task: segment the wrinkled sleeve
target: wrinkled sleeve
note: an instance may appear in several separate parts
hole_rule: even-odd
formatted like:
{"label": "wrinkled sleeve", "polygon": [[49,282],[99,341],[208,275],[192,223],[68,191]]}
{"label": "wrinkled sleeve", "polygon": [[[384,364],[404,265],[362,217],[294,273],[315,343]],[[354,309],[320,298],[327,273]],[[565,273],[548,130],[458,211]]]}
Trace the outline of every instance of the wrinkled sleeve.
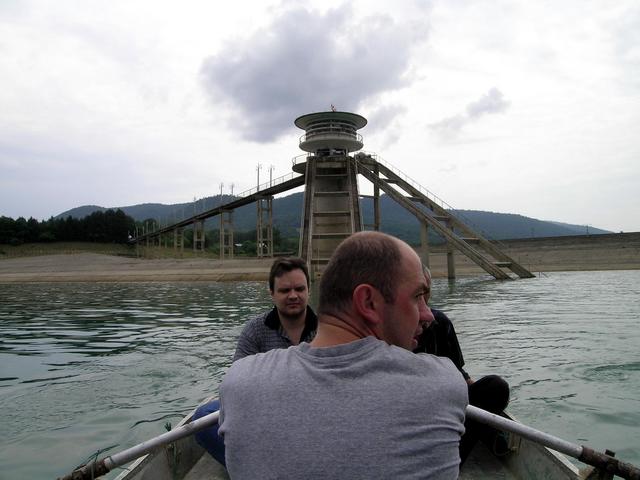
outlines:
{"label": "wrinkled sleeve", "polygon": [[259,346],[254,321],[249,321],[243,329],[239,337],[234,356],[232,361],[234,362],[239,359],[259,353]]}

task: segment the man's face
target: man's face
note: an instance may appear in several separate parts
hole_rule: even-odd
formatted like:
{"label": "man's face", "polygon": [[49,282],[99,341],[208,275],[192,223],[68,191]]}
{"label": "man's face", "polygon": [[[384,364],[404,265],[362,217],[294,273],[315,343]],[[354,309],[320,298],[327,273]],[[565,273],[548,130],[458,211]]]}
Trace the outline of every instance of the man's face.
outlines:
{"label": "man's face", "polygon": [[295,269],[289,272],[286,272],[274,279],[274,290],[270,292],[274,304],[281,318],[294,318],[305,314],[309,297],[309,292],[306,278],[304,272],[299,269]]}
{"label": "man's face", "polygon": [[386,303],[384,309],[384,316],[382,328],[384,339],[387,343],[399,346],[411,351],[417,347],[417,338],[422,332],[422,323],[426,322],[431,313],[426,304],[424,296],[428,288],[420,260],[413,250],[403,243],[401,249],[403,256],[401,272],[403,273],[396,286],[395,293],[395,300],[393,304]]}

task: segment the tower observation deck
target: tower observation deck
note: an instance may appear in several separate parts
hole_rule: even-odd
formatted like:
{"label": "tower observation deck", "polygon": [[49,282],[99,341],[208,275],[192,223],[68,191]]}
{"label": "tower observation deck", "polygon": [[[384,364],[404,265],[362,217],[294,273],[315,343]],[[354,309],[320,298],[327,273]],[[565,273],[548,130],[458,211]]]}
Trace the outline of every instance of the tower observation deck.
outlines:
{"label": "tower observation deck", "polygon": [[319,157],[334,155],[345,155],[350,152],[360,150],[363,146],[362,137],[356,132],[367,124],[367,119],[357,114],[346,112],[330,111],[307,114],[297,118],[294,123],[298,127],[306,131],[300,138],[300,148],[304,151],[314,154]]}

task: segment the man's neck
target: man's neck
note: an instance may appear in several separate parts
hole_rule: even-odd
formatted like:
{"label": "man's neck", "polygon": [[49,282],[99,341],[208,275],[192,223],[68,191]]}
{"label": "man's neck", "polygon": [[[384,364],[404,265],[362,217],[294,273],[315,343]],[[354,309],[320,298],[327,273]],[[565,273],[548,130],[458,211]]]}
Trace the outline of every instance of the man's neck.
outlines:
{"label": "man's neck", "polygon": [[293,317],[289,316],[285,316],[278,312],[280,323],[293,345],[298,345],[301,340],[301,336],[304,330],[306,323],[306,308],[305,311],[300,315]]}
{"label": "man's neck", "polygon": [[322,315],[319,319],[317,334],[311,344],[314,347],[329,347],[352,342],[370,336],[379,337],[372,330],[363,323],[345,319],[337,315]]}

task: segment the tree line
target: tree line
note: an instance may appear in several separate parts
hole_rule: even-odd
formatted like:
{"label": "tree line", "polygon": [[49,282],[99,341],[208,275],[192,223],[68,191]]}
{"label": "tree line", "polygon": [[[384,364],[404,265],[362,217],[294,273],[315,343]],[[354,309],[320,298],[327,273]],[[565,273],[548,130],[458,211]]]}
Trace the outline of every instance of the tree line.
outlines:
{"label": "tree line", "polygon": [[[241,255],[255,256],[257,253],[257,232],[254,228],[253,230],[240,230],[234,231],[234,254]],[[283,237],[279,229],[275,226],[273,229],[273,250],[275,254],[288,255],[295,255],[298,251],[298,237]],[[205,231],[205,249],[216,255],[220,253],[220,233],[219,229],[211,229]],[[184,248],[189,249],[193,247],[193,230],[189,228],[183,230],[183,236]],[[173,241],[173,233],[163,235],[161,244],[171,246]],[[138,225],[152,225],[155,219],[147,219]],[[141,229],[137,232],[140,233]]]}
{"label": "tree line", "polygon": [[[70,216],[40,221],[31,217],[27,220],[23,216],[16,219],[0,215],[0,244],[7,244],[17,246],[26,243],[46,243],[64,241],[126,244],[128,239],[136,234],[136,226],[138,234],[143,231],[143,226],[150,226],[156,222],[152,218],[138,223],[131,217],[125,214],[120,208],[116,210],[96,211],[89,215],[80,219]],[[234,231],[235,252],[239,254],[255,255],[257,250],[256,239],[256,229],[247,231]],[[298,237],[284,238],[278,228],[273,228],[273,246],[275,252],[298,252]],[[219,251],[219,230],[213,229],[206,232],[206,248],[214,252]],[[184,243],[187,248],[192,246],[193,233],[191,229],[184,229]]]}
{"label": "tree line", "polygon": [[135,230],[136,223],[132,217],[127,216],[121,209],[113,210],[97,211],[81,219],[77,219],[70,216],[63,218],[51,218],[47,220],[39,221],[33,218],[26,219],[21,217],[15,220],[9,217],[0,216],[0,244],[8,244],[16,246],[25,243],[51,242],[62,241],[76,241],[110,243],[126,243],[129,237]]}

